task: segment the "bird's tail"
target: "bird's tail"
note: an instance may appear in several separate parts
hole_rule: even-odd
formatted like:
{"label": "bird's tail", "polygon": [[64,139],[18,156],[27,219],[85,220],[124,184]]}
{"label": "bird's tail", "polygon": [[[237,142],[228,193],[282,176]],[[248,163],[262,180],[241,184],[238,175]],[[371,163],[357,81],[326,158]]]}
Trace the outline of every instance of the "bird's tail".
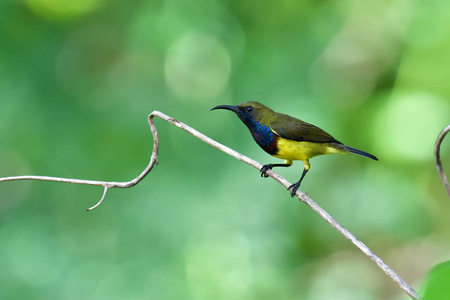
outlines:
{"label": "bird's tail", "polygon": [[370,158],[370,159],[378,161],[378,158],[373,155],[363,151],[347,146],[344,146],[345,149],[349,152],[353,154],[359,155],[365,157]]}

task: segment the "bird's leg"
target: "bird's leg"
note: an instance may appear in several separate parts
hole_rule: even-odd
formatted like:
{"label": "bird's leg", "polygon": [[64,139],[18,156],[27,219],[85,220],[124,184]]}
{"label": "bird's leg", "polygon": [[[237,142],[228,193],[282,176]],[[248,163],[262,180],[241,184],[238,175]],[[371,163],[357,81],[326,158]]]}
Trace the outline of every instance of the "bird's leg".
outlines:
{"label": "bird's leg", "polygon": [[303,172],[299,181],[292,185],[288,187],[288,190],[292,188],[291,194],[290,192],[291,197],[294,197],[296,193],[296,192],[300,186],[301,183],[306,174],[309,170],[310,169],[310,165],[308,160],[307,159],[304,163],[304,168]]}
{"label": "bird's leg", "polygon": [[266,171],[270,170],[274,167],[287,167],[291,166],[293,162],[289,160],[285,160],[285,163],[283,164],[270,164],[262,165],[264,166],[260,169],[261,175],[261,177],[265,177],[265,178],[269,177],[266,173]]}
{"label": "bird's leg", "polygon": [[265,172],[272,169],[274,167],[288,167],[291,165],[285,164],[265,164],[267,165],[262,165],[264,166],[260,169],[261,175],[261,177],[265,177],[266,178],[270,176],[265,173]]}

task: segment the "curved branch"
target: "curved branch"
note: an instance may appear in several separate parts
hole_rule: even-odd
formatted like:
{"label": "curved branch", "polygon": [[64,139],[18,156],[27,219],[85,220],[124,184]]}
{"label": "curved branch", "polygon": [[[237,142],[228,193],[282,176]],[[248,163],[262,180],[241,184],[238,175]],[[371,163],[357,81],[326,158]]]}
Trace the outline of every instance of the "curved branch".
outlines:
{"label": "curved branch", "polygon": [[156,111],[149,115],[149,122],[154,140],[153,151],[148,165],[140,175],[130,181],[124,182],[97,181],[93,180],[76,179],[56,177],[27,175],[25,176],[16,176],[6,177],[0,178],[0,182],[10,181],[27,180],[34,180],[56,182],[78,184],[97,186],[101,186],[104,187],[104,192],[101,199],[97,203],[97,204],[85,210],[90,211],[94,209],[100,205],[104,199],[108,190],[111,188],[129,188],[134,186],[138,183],[156,166],[158,162],[157,160],[159,148],[159,141],[158,134],[156,128],[153,123],[153,115]]}
{"label": "curved branch", "polygon": [[450,188],[448,180],[445,174],[440,156],[440,147],[443,140],[445,136],[450,130],[450,125],[449,125],[443,129],[439,135],[436,141],[434,149],[435,160],[436,166],[440,176],[442,182],[446,190],[449,197],[450,197]]}
{"label": "curved branch", "polygon": [[[0,178],[0,182],[4,181],[23,180],[40,180],[80,184],[102,186],[104,187],[104,192],[102,198],[98,203],[87,210],[91,210],[99,206],[105,197],[109,188],[126,188],[134,186],[146,176],[157,163],[157,159],[159,147],[159,140],[157,131],[153,121],[154,116],[158,117],[187,132],[206,143],[220,150],[233,157],[250,165],[259,170],[261,169],[262,165],[256,161],[226,146],[215,141],[196,130],[181,122],[158,111],[154,111],[148,117],[149,123],[154,140],[153,150],[149,165],[146,168],[139,176],[132,180],[127,182],[113,182],[72,179],[54,177],[38,176],[21,176]],[[382,260],[376,255],[363,243],[359,240],[316,203],[305,193],[297,190],[296,195],[300,200],[309,206],[334,228],[357,247],[373,261],[406,293],[413,299],[420,299],[420,297],[411,287]],[[290,187],[290,182],[271,170],[266,171],[266,173],[286,188]]]}

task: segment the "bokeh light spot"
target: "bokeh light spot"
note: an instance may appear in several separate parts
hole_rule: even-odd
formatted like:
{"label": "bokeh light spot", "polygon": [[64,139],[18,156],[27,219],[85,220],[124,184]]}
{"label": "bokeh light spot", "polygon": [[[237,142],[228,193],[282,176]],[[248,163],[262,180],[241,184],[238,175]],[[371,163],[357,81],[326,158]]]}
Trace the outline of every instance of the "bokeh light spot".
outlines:
{"label": "bokeh light spot", "polygon": [[168,86],[174,93],[183,98],[196,99],[205,99],[219,95],[223,91],[227,84],[231,70],[231,60],[229,52],[219,40],[214,36],[197,32],[186,34],[173,44],[166,57],[165,64],[165,75]]}
{"label": "bokeh light spot", "polygon": [[70,20],[75,19],[93,11],[99,6],[101,0],[79,0],[75,1],[67,0],[26,0],[25,2],[29,9],[35,13],[35,14],[44,19],[53,21],[54,20]]}
{"label": "bokeh light spot", "polygon": [[385,107],[381,109],[377,118],[376,127],[376,136],[378,151],[391,158],[396,159],[405,159],[424,160],[432,158],[434,144],[436,137],[448,120],[449,111],[448,102],[432,94],[418,93],[412,93],[404,94],[400,93],[390,99]]}

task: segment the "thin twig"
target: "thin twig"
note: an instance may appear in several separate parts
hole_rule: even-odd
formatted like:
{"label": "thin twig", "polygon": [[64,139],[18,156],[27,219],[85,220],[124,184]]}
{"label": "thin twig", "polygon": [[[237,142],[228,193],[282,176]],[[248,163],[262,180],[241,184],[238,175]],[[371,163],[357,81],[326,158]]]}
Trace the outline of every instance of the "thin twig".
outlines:
{"label": "thin twig", "polygon": [[450,125],[449,125],[443,129],[439,135],[436,141],[434,149],[435,160],[436,166],[440,176],[442,182],[446,190],[449,197],[450,197],[450,188],[448,180],[445,174],[444,170],[440,156],[440,147],[443,140],[445,136],[450,130]]}
{"label": "thin twig", "polygon": [[103,201],[105,197],[108,190],[108,188],[106,185],[104,188],[104,191],[101,199],[93,206],[87,209],[86,210],[86,211],[90,211],[94,209],[100,205]]}
{"label": "thin twig", "polygon": [[[260,171],[262,165],[256,161],[239,153],[234,150],[215,141],[194,129],[181,122],[158,111],[154,111],[149,116],[149,122],[154,140],[153,150],[149,165],[139,176],[132,180],[127,182],[112,182],[71,179],[54,177],[38,176],[21,176],[0,178],[0,182],[4,181],[23,180],[40,180],[100,186],[104,186],[104,192],[100,201],[96,205],[86,210],[91,210],[99,206],[105,197],[109,188],[126,188],[134,186],[144,178],[157,163],[157,159],[159,147],[159,140],[157,131],[153,121],[154,116],[158,117],[191,134],[206,143],[254,167]],[[419,295],[397,274],[385,263],[377,256],[363,243],[359,240],[332,217],[306,194],[297,189],[296,194],[298,198],[309,206],[334,228],[357,247],[373,261],[406,293],[413,299],[420,299]],[[282,185],[287,188],[292,184],[278,174],[269,169],[266,173]]]}

